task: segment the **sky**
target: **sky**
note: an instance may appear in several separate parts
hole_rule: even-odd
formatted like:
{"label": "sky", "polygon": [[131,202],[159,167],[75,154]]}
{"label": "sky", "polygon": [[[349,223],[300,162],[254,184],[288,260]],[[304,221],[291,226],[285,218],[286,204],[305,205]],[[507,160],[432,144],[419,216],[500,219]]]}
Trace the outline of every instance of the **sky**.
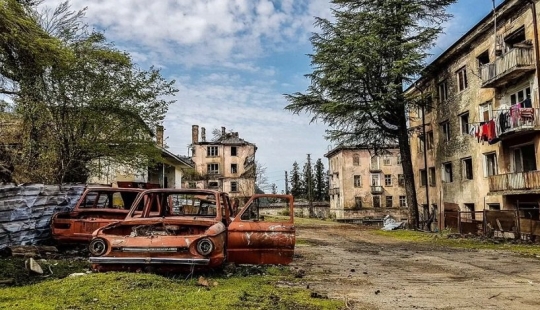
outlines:
{"label": "sky", "polygon": [[[196,125],[206,128],[208,141],[214,128],[226,127],[227,131],[238,132],[240,137],[257,145],[256,159],[266,170],[268,184],[275,183],[281,191],[285,186],[285,171],[290,171],[295,160],[302,168],[309,153],[314,162],[320,157],[327,168],[328,162],[324,155],[334,146],[324,138],[326,126],[319,122],[311,123],[311,115],[294,115],[283,109],[288,104],[283,95],[306,90],[310,82],[303,76],[311,71],[308,53],[312,52],[309,36],[319,30],[313,26],[314,17],[331,18],[330,0],[114,0],[71,0],[72,10],[87,7],[85,20],[91,27],[100,31],[119,48],[130,53],[137,64],[144,69],[154,66],[161,69],[164,77],[175,81],[177,93],[164,121],[166,142],[171,152],[180,155],[188,155],[188,146],[191,142],[191,126]],[[460,0],[448,9],[455,16],[444,25],[445,32],[437,41],[432,53],[436,56],[445,50],[492,10],[492,0]],[[45,0],[44,6],[54,7],[64,0]],[[496,0],[497,6],[503,0]]]}

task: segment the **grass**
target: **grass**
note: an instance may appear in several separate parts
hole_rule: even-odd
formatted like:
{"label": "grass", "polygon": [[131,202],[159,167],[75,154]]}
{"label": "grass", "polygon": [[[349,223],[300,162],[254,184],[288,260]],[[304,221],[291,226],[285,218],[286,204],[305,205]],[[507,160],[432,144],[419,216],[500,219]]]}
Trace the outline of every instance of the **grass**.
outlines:
{"label": "grass", "polygon": [[[306,226],[336,226],[343,225],[343,224],[330,219],[322,220],[323,219],[310,218],[294,217],[294,222],[295,226],[299,227]],[[281,221],[288,220],[290,216],[276,215],[265,215],[265,221],[269,222],[274,221]]]}
{"label": "grass", "polygon": [[[219,274],[208,277],[209,288],[197,285],[197,279],[184,280],[185,275],[178,279],[152,274],[128,273],[97,273],[61,279],[47,280],[35,284],[16,287],[0,288],[0,308],[5,309],[232,309],[236,308],[245,309],[335,309],[344,308],[343,302],[335,300],[312,298],[309,290],[296,287],[294,277],[287,267],[258,268],[265,273],[256,275],[237,272],[229,277]],[[280,287],[277,283],[287,283],[292,284]]]}
{"label": "grass", "polygon": [[540,256],[540,246],[531,244],[516,244],[509,241],[486,239],[477,239],[460,238],[454,239],[448,238],[448,233],[432,233],[404,230],[386,231],[378,230],[369,232],[377,235],[391,238],[402,241],[437,245],[437,246],[458,248],[471,249],[503,250],[526,255],[536,255]]}

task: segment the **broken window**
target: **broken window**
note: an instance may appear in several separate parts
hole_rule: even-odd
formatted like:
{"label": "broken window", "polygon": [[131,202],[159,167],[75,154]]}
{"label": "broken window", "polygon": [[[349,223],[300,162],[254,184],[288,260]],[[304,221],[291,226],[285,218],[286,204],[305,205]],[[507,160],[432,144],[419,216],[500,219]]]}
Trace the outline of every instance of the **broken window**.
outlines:
{"label": "broken window", "polygon": [[442,139],[445,143],[446,142],[450,141],[450,124],[448,121],[446,121],[442,123],[441,124]]}
{"label": "broken window", "polygon": [[516,148],[513,149],[513,172],[521,172],[536,171],[536,160],[534,144],[527,145]]}
{"label": "broken window", "polygon": [[231,146],[230,150],[231,156],[237,156],[237,147],[235,146]]}
{"label": "broken window", "polygon": [[373,207],[376,208],[380,208],[381,206],[381,196],[379,195],[374,195],[373,198]]}
{"label": "broken window", "polygon": [[488,209],[491,210],[497,211],[500,210],[500,204],[498,203],[488,203]]}
{"label": "broken window", "polygon": [[219,172],[219,164],[215,163],[209,163],[211,164],[207,164],[207,173],[210,174],[218,174]]}
{"label": "broken window", "polygon": [[403,187],[405,182],[404,179],[404,175],[402,174],[398,174],[398,186],[399,186]]}
{"label": "broken window", "polygon": [[427,186],[427,173],[425,169],[421,169],[419,175],[420,173],[420,185],[423,187]]}
{"label": "broken window", "polygon": [[406,196],[399,196],[399,201],[400,207],[404,208],[407,207]]}
{"label": "broken window", "polygon": [[484,174],[486,177],[489,176],[497,175],[498,174],[496,153],[489,153],[484,155]]}
{"label": "broken window", "polygon": [[229,184],[231,184],[231,192],[238,192],[238,182],[234,181],[233,181]]}
{"label": "broken window", "polygon": [[208,184],[208,188],[211,189],[218,189],[219,187],[219,183],[216,181],[210,181]]}
{"label": "broken window", "polygon": [[235,174],[238,173],[238,165],[236,164],[231,164],[231,174]]}
{"label": "broken window", "polygon": [[489,52],[488,50],[484,51],[484,52],[477,56],[477,62],[479,70],[480,73],[480,68],[484,65],[489,63],[490,61],[489,56]]}
{"label": "broken window", "polygon": [[391,196],[385,196],[386,202],[386,208],[392,208],[393,206],[393,197]]}
{"label": "broken window", "polygon": [[442,164],[442,181],[446,183],[450,183],[453,182],[452,165],[452,163],[446,163]]}
{"label": "broken window", "polygon": [[426,146],[427,150],[429,150],[433,149],[434,142],[433,131],[430,131],[426,133]]}
{"label": "broken window", "polygon": [[207,149],[207,157],[214,157],[218,156],[218,147],[216,146],[208,146]]}
{"label": "broken window", "polygon": [[462,166],[462,179],[465,180],[472,180],[473,178],[473,171],[472,158],[468,157],[470,158],[465,158],[461,160]]}
{"label": "broken window", "polygon": [[386,156],[383,159],[383,164],[386,166],[390,166],[391,164],[391,158]]}
{"label": "broken window", "polygon": [[354,187],[360,187],[362,186],[361,177],[360,175],[354,175]]}
{"label": "broken window", "polygon": [[384,175],[385,181],[385,186],[392,186],[392,176],[390,174],[386,174]]}
{"label": "broken window", "polygon": [[468,86],[467,75],[466,67],[465,66],[461,68],[456,72],[457,80],[458,90],[461,91],[465,90]]}
{"label": "broken window", "polygon": [[460,115],[460,123],[461,131],[462,135],[466,135],[469,134],[469,112],[466,112]]}
{"label": "broken window", "polygon": [[513,48],[516,44],[524,42],[526,39],[525,30],[524,26],[521,26],[521,27],[512,33],[507,36],[506,36],[504,40],[507,51]]}
{"label": "broken window", "polygon": [[355,166],[359,166],[360,164],[360,159],[359,155],[355,155],[357,154],[353,155],[353,165]]}
{"label": "broken window", "polygon": [[419,135],[418,138],[418,151],[419,153],[423,153],[424,152],[424,148],[425,138],[423,135]]}
{"label": "broken window", "polygon": [[447,100],[448,98],[448,89],[447,80],[444,80],[438,84],[438,90],[439,102],[441,102],[441,103]]}
{"label": "broken window", "polygon": [[429,171],[429,176],[428,174],[429,180],[429,186],[433,187],[435,186],[435,182],[436,176],[435,167],[431,167],[427,170]]}
{"label": "broken window", "polygon": [[486,103],[479,105],[480,121],[481,122],[487,122],[492,119],[492,105],[491,101],[486,102]]}

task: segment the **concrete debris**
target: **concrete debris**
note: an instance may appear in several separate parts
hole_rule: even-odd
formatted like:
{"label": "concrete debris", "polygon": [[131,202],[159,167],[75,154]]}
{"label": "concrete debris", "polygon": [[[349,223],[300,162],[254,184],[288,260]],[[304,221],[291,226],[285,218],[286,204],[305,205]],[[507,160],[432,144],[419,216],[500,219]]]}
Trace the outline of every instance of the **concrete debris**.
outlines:
{"label": "concrete debris", "polygon": [[46,256],[53,253],[58,253],[58,249],[53,246],[10,246],[9,248],[11,256],[20,257],[39,257]]}
{"label": "concrete debris", "polygon": [[209,283],[207,279],[206,279],[202,276],[200,276],[198,280],[197,285],[205,287],[209,287]]}
{"label": "concrete debris", "polygon": [[386,215],[384,219],[383,220],[383,228],[380,229],[382,230],[389,231],[399,229],[404,227],[405,223],[406,222],[399,222],[389,215]]}
{"label": "concrete debris", "polygon": [[69,277],[74,277],[83,276],[87,275],[87,273],[73,273],[68,276]]}
{"label": "concrete debris", "polygon": [[25,261],[25,266],[28,270],[37,274],[43,274],[43,270],[39,264],[32,258],[30,258]]}

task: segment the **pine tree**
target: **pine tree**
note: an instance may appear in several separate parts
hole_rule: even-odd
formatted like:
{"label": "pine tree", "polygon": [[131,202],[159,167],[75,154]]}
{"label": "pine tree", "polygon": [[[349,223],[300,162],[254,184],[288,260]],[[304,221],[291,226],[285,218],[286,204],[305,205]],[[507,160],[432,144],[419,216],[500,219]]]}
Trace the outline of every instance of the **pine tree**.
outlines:
{"label": "pine tree", "polygon": [[295,161],[293,165],[293,167],[290,173],[290,193],[297,199],[301,198],[303,194],[302,186],[301,181],[301,176],[298,163]]}
{"label": "pine tree", "polygon": [[325,177],[324,166],[321,159],[319,158],[316,162],[315,166],[314,189],[314,197],[315,201],[323,201],[327,200],[328,193],[327,192],[328,190],[326,186],[327,184],[327,178]]}
{"label": "pine tree", "polygon": [[286,108],[294,113],[308,112],[313,115],[312,121],[321,120],[331,127],[328,138],[343,144],[368,146],[378,152],[386,147],[398,143],[402,162],[409,209],[409,225],[417,229],[419,221],[407,124],[407,108],[418,108],[419,98],[411,98],[405,95],[405,87],[412,84],[423,72],[429,48],[433,46],[437,36],[442,32],[441,23],[451,17],[445,12],[445,8],[457,0],[387,0],[383,1],[363,0],[333,0],[333,20],[316,18],[316,24],[322,32],[314,34],[310,40],[315,52],[310,56],[313,72],[307,75],[311,83],[306,92],[286,95],[290,103]]}

